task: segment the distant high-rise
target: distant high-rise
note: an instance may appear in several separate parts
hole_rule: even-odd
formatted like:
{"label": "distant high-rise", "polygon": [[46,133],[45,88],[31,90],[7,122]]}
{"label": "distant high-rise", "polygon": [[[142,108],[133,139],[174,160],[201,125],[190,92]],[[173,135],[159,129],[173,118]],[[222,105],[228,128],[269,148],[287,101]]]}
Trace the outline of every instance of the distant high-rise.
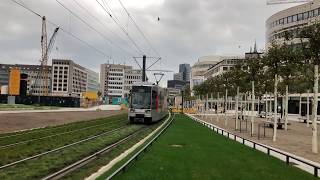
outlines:
{"label": "distant high-rise", "polygon": [[181,73],[175,73],[174,76],[174,80],[178,80],[183,81],[183,74]]}
{"label": "distant high-rise", "polygon": [[182,75],[182,80],[186,82],[190,82],[190,78],[191,70],[190,64],[180,64],[179,67],[179,73],[183,74]]}

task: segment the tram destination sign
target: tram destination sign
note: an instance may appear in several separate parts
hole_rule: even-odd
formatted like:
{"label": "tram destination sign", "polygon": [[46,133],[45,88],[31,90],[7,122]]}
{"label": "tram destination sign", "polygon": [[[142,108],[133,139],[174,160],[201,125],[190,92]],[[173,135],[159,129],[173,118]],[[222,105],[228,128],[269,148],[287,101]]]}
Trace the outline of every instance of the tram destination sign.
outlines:
{"label": "tram destination sign", "polygon": [[296,3],[309,2],[313,0],[267,0],[267,5],[282,4],[292,3]]}

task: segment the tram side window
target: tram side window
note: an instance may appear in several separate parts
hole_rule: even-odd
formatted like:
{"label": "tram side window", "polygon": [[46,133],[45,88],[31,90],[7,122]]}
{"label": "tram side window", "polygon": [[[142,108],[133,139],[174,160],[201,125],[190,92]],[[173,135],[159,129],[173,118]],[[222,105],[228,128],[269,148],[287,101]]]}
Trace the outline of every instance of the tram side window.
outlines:
{"label": "tram side window", "polygon": [[157,92],[156,91],[152,91],[152,109],[156,109],[156,104]]}

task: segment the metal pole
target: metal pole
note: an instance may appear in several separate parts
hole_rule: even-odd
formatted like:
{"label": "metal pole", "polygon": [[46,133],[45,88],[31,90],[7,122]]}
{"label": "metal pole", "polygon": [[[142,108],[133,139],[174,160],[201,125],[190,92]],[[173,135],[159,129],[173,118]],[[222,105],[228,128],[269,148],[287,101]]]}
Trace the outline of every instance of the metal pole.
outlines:
{"label": "metal pole", "polygon": [[224,111],[225,126],[227,126],[227,101],[228,95],[228,91],[226,88],[225,95],[225,102],[224,106],[225,105],[224,109],[225,113]]}
{"label": "metal pole", "polygon": [[300,92],[299,103],[299,113],[300,119],[302,117],[301,110],[302,102],[301,104],[302,98],[302,96]]}
{"label": "metal pole", "polygon": [[309,96],[310,90],[308,90],[307,93],[307,117],[306,115],[307,119],[306,117],[307,125],[308,128],[309,126],[309,118],[310,110],[309,103],[310,99]]}
{"label": "metal pole", "polygon": [[145,82],[146,80],[146,55],[143,55],[143,62],[142,75],[142,81]]}
{"label": "metal pole", "polygon": [[182,95],[182,111],[181,111],[183,115],[183,111],[184,97],[184,91],[181,91]]}

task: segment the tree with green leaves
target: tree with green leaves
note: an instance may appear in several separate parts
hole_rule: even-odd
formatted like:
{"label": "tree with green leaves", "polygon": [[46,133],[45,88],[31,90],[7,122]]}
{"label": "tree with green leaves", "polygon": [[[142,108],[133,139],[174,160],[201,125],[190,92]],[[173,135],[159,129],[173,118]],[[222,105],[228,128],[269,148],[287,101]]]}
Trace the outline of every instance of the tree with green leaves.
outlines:
{"label": "tree with green leaves", "polygon": [[274,125],[273,137],[273,141],[276,141],[277,133],[278,118],[277,115],[277,106],[278,88],[279,76],[281,68],[280,69],[281,64],[284,60],[284,52],[285,52],[282,46],[274,42],[272,42],[272,44],[270,48],[268,50],[266,54],[263,59],[263,62],[266,67],[267,67],[266,72],[272,75],[274,82]]}
{"label": "tree with green leaves", "polygon": [[[255,134],[254,133],[254,113],[253,115],[255,104],[255,83],[258,84],[260,84],[257,82],[261,80],[260,79],[263,73],[263,64],[261,58],[250,58],[245,60],[244,66],[247,67],[245,71],[245,75],[247,82],[251,82],[251,123],[251,135]],[[258,87],[258,91],[259,93],[261,89],[259,85]],[[250,85],[247,85],[247,87],[250,87]],[[248,90],[249,92],[249,89]]]}
{"label": "tree with green leaves", "polygon": [[306,56],[306,60],[308,60],[313,67],[314,71],[314,77],[313,81],[314,83],[313,87],[312,120],[312,152],[314,153],[318,153],[317,127],[317,121],[318,99],[319,77],[318,69],[319,71],[320,57],[320,23],[316,23],[316,24],[302,28],[299,32],[298,35],[301,40],[301,44],[305,51]]}

